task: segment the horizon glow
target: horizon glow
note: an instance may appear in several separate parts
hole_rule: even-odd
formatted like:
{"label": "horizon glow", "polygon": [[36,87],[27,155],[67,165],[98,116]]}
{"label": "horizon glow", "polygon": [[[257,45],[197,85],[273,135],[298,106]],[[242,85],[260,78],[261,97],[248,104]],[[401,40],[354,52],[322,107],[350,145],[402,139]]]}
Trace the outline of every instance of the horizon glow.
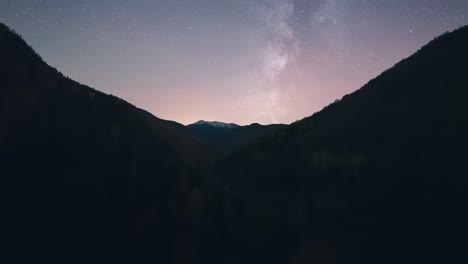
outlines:
{"label": "horizon glow", "polygon": [[468,1],[448,0],[396,0],[392,1],[378,0],[256,0],[221,1],[217,0],[145,0],[135,1],[113,0],[94,1],[52,0],[5,0],[0,3],[0,20],[20,34],[49,64],[73,79],[103,92],[115,95],[161,118],[187,124],[202,120],[219,121],[243,125],[253,123],[290,123],[311,115],[337,99],[358,89],[370,80],[402,59],[409,56],[438,35],[468,24]]}

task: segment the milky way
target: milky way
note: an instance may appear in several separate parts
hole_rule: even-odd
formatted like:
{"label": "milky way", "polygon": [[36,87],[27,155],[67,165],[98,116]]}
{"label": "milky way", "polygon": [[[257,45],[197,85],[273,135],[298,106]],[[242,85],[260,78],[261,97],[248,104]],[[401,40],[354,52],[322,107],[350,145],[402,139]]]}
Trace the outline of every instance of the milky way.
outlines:
{"label": "milky way", "polygon": [[188,123],[203,119],[247,124],[252,123],[289,123],[318,111],[328,104],[357,89],[395,63],[411,54],[436,36],[467,24],[468,1],[452,0],[352,0],[242,0],[236,1],[202,0],[142,0],[138,1],[108,0],[97,1],[91,0],[2,0],[0,4],[0,20],[22,35],[47,62],[69,76],[102,91],[116,95],[162,118]]}

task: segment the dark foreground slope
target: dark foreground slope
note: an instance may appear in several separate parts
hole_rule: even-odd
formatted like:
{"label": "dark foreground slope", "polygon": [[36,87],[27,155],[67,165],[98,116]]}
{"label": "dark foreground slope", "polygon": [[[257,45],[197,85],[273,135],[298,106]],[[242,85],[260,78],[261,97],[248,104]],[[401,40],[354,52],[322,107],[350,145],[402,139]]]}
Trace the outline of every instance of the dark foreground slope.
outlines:
{"label": "dark foreground slope", "polygon": [[[47,64],[18,36],[0,23],[0,176],[1,246],[0,263],[27,263],[31,262],[64,263],[164,263],[181,256],[194,257],[192,245],[187,246],[193,237],[185,223],[187,219],[187,198],[211,165],[215,153],[175,130],[170,122],[161,120],[111,95],[107,95],[68,79]],[[182,234],[180,226],[188,231]]]}
{"label": "dark foreground slope", "polygon": [[229,213],[221,229],[230,234],[226,248],[244,256],[256,254],[261,261],[277,255],[276,260],[293,263],[423,263],[458,263],[468,255],[466,248],[466,231],[468,198],[468,26],[437,38],[412,56],[402,61],[358,90],[310,117],[292,124],[283,134],[254,144],[244,151],[228,158],[219,167],[219,176],[225,179],[224,208],[229,208]]}

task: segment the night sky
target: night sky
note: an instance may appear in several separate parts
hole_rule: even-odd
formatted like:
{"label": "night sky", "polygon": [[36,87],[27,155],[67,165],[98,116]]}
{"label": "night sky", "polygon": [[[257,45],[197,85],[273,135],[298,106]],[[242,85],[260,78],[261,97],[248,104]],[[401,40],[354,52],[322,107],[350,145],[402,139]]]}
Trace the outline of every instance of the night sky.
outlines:
{"label": "night sky", "polygon": [[342,96],[356,90],[383,71],[416,51],[423,45],[438,35],[468,24],[468,0],[460,0],[236,0],[57,0],[0,0],[0,20],[22,35],[29,44],[51,65],[73,79],[107,93],[116,95],[161,118],[174,120],[186,124],[202,119],[247,124],[254,123],[289,123],[310,115]]}

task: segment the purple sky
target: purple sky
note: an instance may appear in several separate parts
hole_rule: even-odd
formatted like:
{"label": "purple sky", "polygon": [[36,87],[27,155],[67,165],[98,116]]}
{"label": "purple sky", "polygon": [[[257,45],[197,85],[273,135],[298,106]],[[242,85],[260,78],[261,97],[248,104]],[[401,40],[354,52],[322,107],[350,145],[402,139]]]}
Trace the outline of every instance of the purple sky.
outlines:
{"label": "purple sky", "polygon": [[113,94],[151,112],[161,118],[174,120],[186,124],[202,119],[247,124],[254,123],[289,123],[310,115],[342,96],[355,90],[438,35],[468,24],[468,1],[450,0],[252,0],[142,0],[138,1],[108,0],[50,0],[2,0],[0,4],[0,20],[22,35],[48,63],[74,79],[104,92]]}

